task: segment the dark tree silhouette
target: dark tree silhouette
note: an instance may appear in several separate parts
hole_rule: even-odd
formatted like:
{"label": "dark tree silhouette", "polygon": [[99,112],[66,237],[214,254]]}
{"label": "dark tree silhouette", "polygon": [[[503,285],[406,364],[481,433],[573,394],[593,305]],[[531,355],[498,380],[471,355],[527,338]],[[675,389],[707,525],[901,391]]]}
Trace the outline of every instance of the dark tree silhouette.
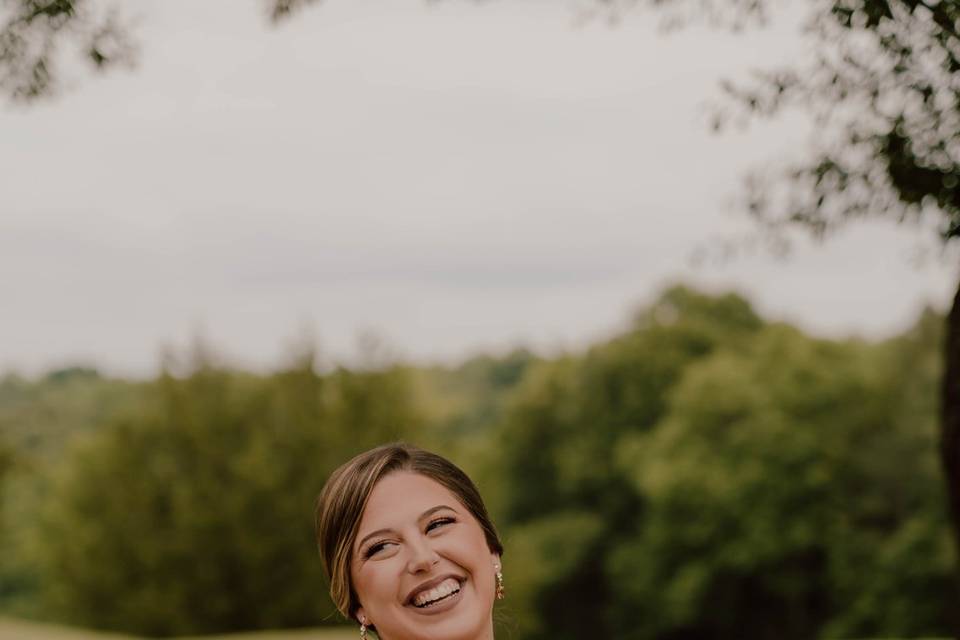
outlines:
{"label": "dark tree silhouette", "polygon": [[[0,0],[0,93],[15,102],[29,102],[57,95],[63,80],[65,66],[78,59],[96,71],[132,66],[136,59],[137,49],[133,21],[123,13],[122,3],[102,0]],[[271,23],[281,22],[306,5],[314,4],[318,0],[262,0],[267,17]]]}
{"label": "dark tree silhouette", "polygon": [[116,7],[104,8],[103,4],[80,0],[7,0],[0,4],[2,25],[0,29],[0,88],[12,101],[32,101],[55,94],[61,78],[63,64],[78,57],[98,71],[133,63],[136,48],[130,35],[130,26],[122,21]]}

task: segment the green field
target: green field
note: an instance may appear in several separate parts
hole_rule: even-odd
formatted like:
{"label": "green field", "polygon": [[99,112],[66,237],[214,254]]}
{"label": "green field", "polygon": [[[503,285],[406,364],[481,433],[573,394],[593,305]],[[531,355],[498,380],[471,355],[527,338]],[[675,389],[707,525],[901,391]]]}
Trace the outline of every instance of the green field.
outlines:
{"label": "green field", "polygon": [[[7,618],[0,618],[0,640],[141,640],[138,636],[87,631],[67,627],[15,620]],[[337,629],[315,629],[291,631],[274,631],[225,635],[195,637],[191,640],[263,640],[352,640],[357,637],[357,631],[350,628],[341,628]]]}
{"label": "green field", "polygon": [[[67,627],[30,622],[0,617],[0,640],[143,640],[138,636],[87,631]],[[349,627],[336,629],[313,629],[290,631],[272,631],[209,636],[192,636],[178,640],[355,640],[358,636],[357,630]],[[916,640],[947,640],[933,638]]]}

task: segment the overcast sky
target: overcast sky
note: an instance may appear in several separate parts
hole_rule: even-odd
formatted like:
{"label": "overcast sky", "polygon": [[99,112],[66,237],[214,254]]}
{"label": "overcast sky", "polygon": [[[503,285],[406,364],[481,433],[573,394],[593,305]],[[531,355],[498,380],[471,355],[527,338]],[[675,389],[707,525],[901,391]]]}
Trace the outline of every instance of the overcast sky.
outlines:
{"label": "overcast sky", "polygon": [[331,358],[350,358],[362,333],[373,332],[406,359],[451,361],[483,350],[500,351],[522,344],[545,350],[577,348],[620,329],[634,309],[672,282],[741,290],[768,317],[788,320],[818,334],[882,336],[904,329],[926,302],[946,306],[957,276],[956,266],[937,256],[919,268],[909,258],[919,246],[932,246],[930,233],[881,225],[856,227],[821,246],[802,242],[786,262],[763,255],[695,268],[689,258],[699,245],[750,227],[725,207],[747,169],[803,151],[808,130],[800,117],[722,136],[709,134],[703,113],[722,76],[736,78],[751,67],[803,55],[795,21],[785,17],[768,30],[739,37],[697,29],[662,36],[652,14],[639,12],[614,29],[600,22],[577,26],[575,4],[560,2],[427,3],[411,0],[327,0],[278,28],[267,26],[261,4],[234,0],[156,0],[136,2],[142,58],[136,70],[83,81],[49,104],[0,110],[0,368],[32,372],[84,361],[121,374],[150,374],[164,345],[183,347],[199,334],[242,366],[268,368],[279,363],[289,340],[311,331]]}

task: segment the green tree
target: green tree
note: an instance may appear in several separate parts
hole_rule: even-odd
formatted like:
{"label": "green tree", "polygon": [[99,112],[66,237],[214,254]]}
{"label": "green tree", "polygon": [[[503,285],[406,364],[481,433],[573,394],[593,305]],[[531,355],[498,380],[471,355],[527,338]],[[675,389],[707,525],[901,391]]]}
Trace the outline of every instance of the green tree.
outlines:
{"label": "green tree", "polygon": [[712,297],[676,287],[638,315],[633,330],[583,353],[536,364],[519,387],[502,422],[496,450],[504,486],[498,517],[505,531],[513,624],[504,626],[522,638],[574,638],[620,634],[650,640],[739,637],[744,639],[941,635],[949,629],[953,556],[936,455],[936,412],[932,397],[940,371],[938,352],[942,317],[927,311],[909,333],[883,344],[815,340],[783,325],[765,325],[738,296]]}
{"label": "green tree", "polygon": [[93,627],[158,636],[315,625],[335,621],[333,606],[325,595],[325,581],[313,538],[312,504],[328,473],[350,455],[386,440],[416,436],[419,419],[401,369],[358,371],[338,370],[324,377],[315,373],[306,357],[300,365],[265,379],[204,366],[184,379],[161,376],[139,412],[114,422],[81,442],[59,471],[35,528],[35,558],[39,565],[48,611],[66,620]]}
{"label": "green tree", "polygon": [[54,371],[35,381],[10,373],[0,378],[0,445],[6,445],[7,468],[0,489],[0,545],[4,550],[0,563],[0,608],[6,613],[41,616],[37,599],[39,580],[35,566],[27,559],[31,538],[30,526],[38,504],[44,500],[48,489],[44,470],[58,465],[71,441],[95,432],[98,428],[142,401],[143,384],[103,377],[90,368],[71,367]]}
{"label": "green tree", "polygon": [[613,550],[608,566],[619,606],[614,614],[622,626],[638,629],[637,638],[708,637],[772,638],[909,637],[940,635],[949,632],[953,557],[936,460],[934,412],[905,415],[912,398],[899,390],[914,370],[902,368],[902,344],[884,347],[812,340],[787,327],[772,326],[746,348],[722,350],[690,366],[669,396],[669,408],[660,426],[647,434],[629,434],[621,442],[619,463],[633,479],[647,506],[638,536]]}
{"label": "green tree", "polygon": [[618,600],[604,571],[611,548],[636,537],[644,502],[626,474],[613,463],[623,433],[647,433],[663,416],[666,395],[688,366],[724,344],[743,343],[763,324],[742,298],[734,295],[713,298],[679,286],[664,293],[656,303],[638,314],[633,331],[590,349],[586,354],[535,365],[522,384],[503,421],[497,453],[504,498],[498,515],[508,531],[507,547],[525,550],[507,564],[519,595],[520,629],[526,638],[577,638],[612,635],[620,628],[609,615],[610,602]]}
{"label": "green tree", "polygon": [[60,455],[62,447],[74,437],[92,431],[121,412],[135,406],[140,400],[139,395],[143,386],[134,382],[100,376],[95,370],[81,367],[71,367],[50,372],[38,380],[30,381],[11,373],[0,379],[0,429],[8,443],[19,455],[28,458],[52,459]]}
{"label": "green tree", "polygon": [[[11,447],[7,446],[4,441],[0,439],[0,544],[7,549],[11,548],[8,519],[5,506],[7,501],[6,493],[8,477],[15,464],[15,455]],[[16,588],[10,582],[9,577],[12,572],[6,565],[10,562],[6,553],[4,557],[0,559],[0,601],[7,599],[11,590]]]}
{"label": "green tree", "polygon": [[[809,158],[798,157],[777,168],[752,174],[746,182],[744,207],[765,237],[781,245],[789,228],[803,228],[820,238],[851,223],[873,217],[936,227],[940,240],[953,250],[960,227],[960,4],[952,0],[828,0],[811,4],[807,27],[816,45],[812,60],[754,72],[751,82],[725,84],[730,100],[716,114],[715,126],[720,129],[731,121],[772,117],[794,108],[810,114],[816,126],[811,142],[816,152]],[[956,544],[960,551],[960,284],[946,320],[943,377],[941,384],[940,451]],[[768,0],[706,0],[704,13],[734,26],[765,18],[773,3]],[[691,6],[684,0],[661,4],[666,11]]]}

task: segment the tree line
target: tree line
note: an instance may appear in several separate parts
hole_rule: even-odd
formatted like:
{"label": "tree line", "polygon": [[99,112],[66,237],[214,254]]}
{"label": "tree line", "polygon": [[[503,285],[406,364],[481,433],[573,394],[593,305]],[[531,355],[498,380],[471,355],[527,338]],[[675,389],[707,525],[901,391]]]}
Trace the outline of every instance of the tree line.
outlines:
{"label": "tree line", "polygon": [[277,373],[256,376],[200,356],[188,372],[144,381],[114,380],[80,367],[31,381],[10,374],[0,380],[0,544],[0,612],[152,636],[167,636],[342,623],[329,601],[312,533],[312,502],[330,470],[358,451],[388,440],[408,440],[453,457],[477,480],[504,538],[508,597],[497,610],[498,637],[551,640],[611,636],[656,640],[735,637],[752,639],[933,636],[950,634],[955,600],[954,555],[937,452],[937,381],[941,371],[942,316],[928,309],[904,334],[879,342],[816,339],[787,324],[765,321],[738,294],[710,295],[675,286],[636,314],[628,330],[579,352],[543,358],[522,350],[503,356],[480,356],[454,367],[385,364],[374,367],[318,367],[311,351]]}

